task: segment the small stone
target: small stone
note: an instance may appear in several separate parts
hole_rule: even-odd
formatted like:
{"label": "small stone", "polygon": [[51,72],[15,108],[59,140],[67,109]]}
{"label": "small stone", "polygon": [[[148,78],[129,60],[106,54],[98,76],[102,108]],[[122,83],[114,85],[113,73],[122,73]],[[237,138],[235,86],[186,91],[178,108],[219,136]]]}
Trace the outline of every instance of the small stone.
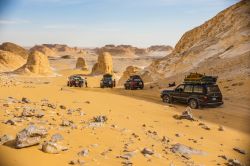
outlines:
{"label": "small stone", "polygon": [[220,131],[224,131],[224,127],[223,126],[219,126],[218,130]]}
{"label": "small stone", "polygon": [[228,165],[231,166],[243,166],[240,162],[239,160],[235,159],[229,159],[228,161]]}
{"label": "small stone", "polygon": [[54,133],[51,137],[51,141],[53,142],[57,142],[60,141],[64,139],[62,135],[57,133],[55,135]]}
{"label": "small stone", "polygon": [[7,134],[3,135],[4,136],[0,137],[0,145],[2,145],[9,141],[14,140],[14,137],[10,135],[5,135]]}
{"label": "small stone", "polygon": [[60,109],[64,109],[65,111],[66,107],[67,106],[62,105],[60,105]]}
{"label": "small stone", "polygon": [[24,97],[21,99],[22,103],[30,103],[30,100],[28,98]]}
{"label": "small stone", "polygon": [[246,152],[246,151],[237,147],[234,147],[233,150],[241,154],[244,154],[245,156]]}
{"label": "small stone", "polygon": [[5,123],[4,121],[5,124],[14,125],[16,124],[16,121],[12,119],[7,120]]}
{"label": "small stone", "polygon": [[102,123],[107,121],[109,119],[105,116],[104,116],[100,115],[102,116],[97,116],[93,118],[94,122],[102,122]]}
{"label": "small stone", "polygon": [[70,126],[74,123],[71,121],[67,120],[63,120],[61,126]]}
{"label": "small stone", "polygon": [[88,155],[89,153],[88,149],[84,149],[78,153],[78,156],[82,156],[83,157]]}
{"label": "small stone", "polygon": [[140,152],[144,155],[153,155],[154,153],[151,149],[147,148],[145,148]]}
{"label": "small stone", "polygon": [[62,150],[61,146],[54,142],[45,142],[42,146],[42,151],[46,153],[55,154],[57,154],[61,152]]}

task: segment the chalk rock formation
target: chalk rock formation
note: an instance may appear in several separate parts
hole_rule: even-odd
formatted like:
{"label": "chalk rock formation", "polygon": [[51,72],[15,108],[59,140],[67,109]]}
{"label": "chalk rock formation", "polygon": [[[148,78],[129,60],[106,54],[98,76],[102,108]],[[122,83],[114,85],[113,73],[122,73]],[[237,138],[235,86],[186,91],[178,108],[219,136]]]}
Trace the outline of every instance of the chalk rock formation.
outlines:
{"label": "chalk rock formation", "polygon": [[98,57],[98,62],[93,66],[92,70],[92,74],[105,74],[107,73],[112,74],[113,72],[113,66],[112,57],[110,53],[106,52],[102,52]]}
{"label": "chalk rock formation", "polygon": [[25,64],[26,60],[20,56],[11,52],[7,51],[0,50],[0,72],[7,72],[15,70]]}
{"label": "chalk rock formation", "polygon": [[76,69],[79,69],[87,71],[88,69],[88,67],[84,59],[85,58],[79,57],[77,60],[76,65]]}
{"label": "chalk rock formation", "polygon": [[125,71],[124,71],[122,76],[119,80],[118,85],[123,85],[128,78],[132,75],[138,74],[138,73],[141,69],[141,68],[134,66],[128,66]]}
{"label": "chalk rock formation", "polygon": [[47,56],[38,51],[35,51],[31,52],[28,58],[27,63],[20,68],[15,71],[16,73],[25,74],[32,74],[43,75],[47,75],[52,74],[52,73],[49,62]]}
{"label": "chalk rock formation", "polygon": [[18,55],[25,59],[29,58],[28,57],[28,51],[24,48],[20,46],[13,43],[7,42],[4,43],[3,42],[1,46],[0,44],[0,50],[7,51]]}

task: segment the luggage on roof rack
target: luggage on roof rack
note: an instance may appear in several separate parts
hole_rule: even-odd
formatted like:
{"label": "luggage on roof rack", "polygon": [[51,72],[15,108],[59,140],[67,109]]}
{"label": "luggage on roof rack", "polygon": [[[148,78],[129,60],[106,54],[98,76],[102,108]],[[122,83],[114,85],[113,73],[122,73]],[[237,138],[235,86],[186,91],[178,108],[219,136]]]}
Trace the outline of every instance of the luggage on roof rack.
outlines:
{"label": "luggage on roof rack", "polygon": [[208,84],[215,84],[217,80],[218,77],[216,76],[206,76],[205,74],[195,73],[190,73],[189,75],[185,77],[184,82],[185,83],[193,83]]}

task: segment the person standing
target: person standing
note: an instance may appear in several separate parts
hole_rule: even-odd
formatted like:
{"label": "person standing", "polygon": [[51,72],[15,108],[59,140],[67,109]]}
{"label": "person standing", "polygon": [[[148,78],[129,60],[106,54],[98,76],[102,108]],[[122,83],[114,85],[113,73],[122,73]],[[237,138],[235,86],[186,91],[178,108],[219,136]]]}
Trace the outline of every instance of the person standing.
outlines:
{"label": "person standing", "polygon": [[85,78],[85,87],[87,88],[88,87],[87,78]]}

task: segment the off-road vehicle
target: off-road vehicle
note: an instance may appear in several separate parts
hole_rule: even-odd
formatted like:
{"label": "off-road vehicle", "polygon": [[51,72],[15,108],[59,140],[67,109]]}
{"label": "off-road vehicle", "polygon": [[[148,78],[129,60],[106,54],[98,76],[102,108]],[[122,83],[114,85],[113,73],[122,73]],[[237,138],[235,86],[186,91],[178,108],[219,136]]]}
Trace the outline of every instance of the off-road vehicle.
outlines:
{"label": "off-road vehicle", "polygon": [[142,89],[144,88],[144,84],[143,81],[139,75],[132,75],[134,76],[130,76],[130,77],[124,84],[125,89],[129,89],[131,90],[138,89]]}
{"label": "off-road vehicle", "polygon": [[71,86],[79,87],[83,87],[84,83],[84,78],[83,78],[79,75],[73,75],[69,77],[68,76],[67,86],[73,87]]}
{"label": "off-road vehicle", "polygon": [[103,77],[100,82],[100,87],[103,88],[107,87],[112,88],[114,87],[114,80],[112,79],[112,75],[110,74],[106,74],[104,75],[103,76]]}
{"label": "off-road vehicle", "polygon": [[222,95],[221,91],[216,83],[217,77],[210,76],[200,75],[196,73],[191,73],[189,76],[184,79],[184,83],[179,85],[173,90],[163,90],[161,93],[161,97],[163,101],[164,102],[168,103],[179,102],[186,103],[193,109],[195,109],[202,106],[219,106],[223,104]]}

